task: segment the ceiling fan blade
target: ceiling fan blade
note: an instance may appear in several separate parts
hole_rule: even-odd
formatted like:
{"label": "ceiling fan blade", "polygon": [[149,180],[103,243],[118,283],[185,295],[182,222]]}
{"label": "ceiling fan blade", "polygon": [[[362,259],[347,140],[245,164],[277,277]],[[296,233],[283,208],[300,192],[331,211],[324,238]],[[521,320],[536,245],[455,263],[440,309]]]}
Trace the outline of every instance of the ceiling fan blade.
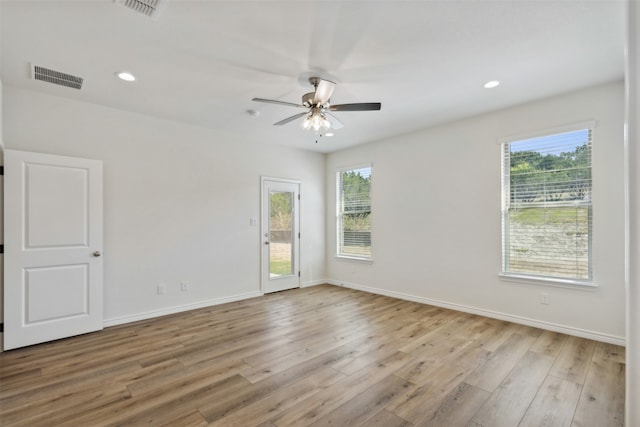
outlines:
{"label": "ceiling fan blade", "polygon": [[340,129],[344,127],[344,124],[336,117],[332,114],[329,113],[325,111],[324,113],[327,118],[331,124],[331,129],[336,129],[334,130]]}
{"label": "ceiling fan blade", "polygon": [[313,103],[316,104],[323,104],[328,102],[333,93],[335,89],[336,83],[326,80],[318,79],[317,87],[315,91]]}
{"label": "ceiling fan blade", "polygon": [[261,98],[252,98],[252,101],[282,105],[291,106],[301,108],[308,108],[302,105],[288,102]]}
{"label": "ceiling fan blade", "polygon": [[282,120],[276,123],[274,123],[274,126],[280,126],[286,124],[304,116],[308,115],[308,112],[303,112],[295,115]]}
{"label": "ceiling fan blade", "polygon": [[351,104],[343,104],[333,105],[329,106],[328,110],[333,111],[362,111],[381,110],[381,103],[353,103]]}

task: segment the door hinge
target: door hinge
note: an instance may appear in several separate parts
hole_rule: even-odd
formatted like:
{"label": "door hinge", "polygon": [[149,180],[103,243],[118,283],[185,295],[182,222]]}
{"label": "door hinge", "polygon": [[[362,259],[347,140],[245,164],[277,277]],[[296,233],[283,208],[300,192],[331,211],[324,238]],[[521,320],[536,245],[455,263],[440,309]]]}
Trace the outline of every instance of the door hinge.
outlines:
{"label": "door hinge", "polygon": [[299,279],[301,277],[301,273],[299,270],[298,275]]}
{"label": "door hinge", "polygon": [[301,238],[301,234],[299,231],[298,236],[299,240]]}
{"label": "door hinge", "polygon": [[298,200],[302,199],[301,198],[300,192],[297,196]]}
{"label": "door hinge", "polygon": [[3,176],[4,174],[4,166],[0,166],[0,176]]}
{"label": "door hinge", "polygon": [[0,254],[4,254],[4,245],[2,244],[0,244]]}

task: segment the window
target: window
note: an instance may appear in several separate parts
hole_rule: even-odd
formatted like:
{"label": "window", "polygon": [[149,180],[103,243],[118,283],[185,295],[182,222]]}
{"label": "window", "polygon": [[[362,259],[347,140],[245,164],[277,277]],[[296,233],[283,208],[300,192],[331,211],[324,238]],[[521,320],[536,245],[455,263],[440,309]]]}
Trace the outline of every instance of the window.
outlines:
{"label": "window", "polygon": [[503,274],[582,283],[587,284],[592,282],[592,208],[591,129],[573,131],[530,139],[507,142],[502,145],[503,169],[502,185],[503,251]]}
{"label": "window", "polygon": [[368,166],[342,170],[337,173],[337,255],[346,257],[364,259],[371,259],[371,205],[370,196],[372,167]]}

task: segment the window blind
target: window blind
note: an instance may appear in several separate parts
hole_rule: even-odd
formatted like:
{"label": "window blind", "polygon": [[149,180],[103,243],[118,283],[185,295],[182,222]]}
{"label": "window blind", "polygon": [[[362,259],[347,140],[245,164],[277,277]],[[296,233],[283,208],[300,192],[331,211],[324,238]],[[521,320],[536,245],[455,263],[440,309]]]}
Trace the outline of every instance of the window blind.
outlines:
{"label": "window blind", "polygon": [[371,259],[371,202],[370,198],[371,182],[371,166],[339,171],[337,175],[337,255],[368,259]]}
{"label": "window blind", "polygon": [[575,280],[588,282],[592,281],[592,165],[591,159],[592,133],[590,128],[576,131],[530,139],[503,143],[503,273]]}

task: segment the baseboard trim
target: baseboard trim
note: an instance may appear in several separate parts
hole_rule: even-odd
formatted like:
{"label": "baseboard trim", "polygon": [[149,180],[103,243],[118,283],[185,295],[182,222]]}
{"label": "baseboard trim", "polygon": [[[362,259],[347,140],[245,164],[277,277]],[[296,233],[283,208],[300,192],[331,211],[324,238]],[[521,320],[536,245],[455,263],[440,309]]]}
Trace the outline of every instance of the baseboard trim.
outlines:
{"label": "baseboard trim", "polygon": [[301,286],[299,287],[303,288],[320,285],[328,283],[326,279],[322,279],[320,280],[314,280],[301,283]]}
{"label": "baseboard trim", "polygon": [[208,307],[248,299],[263,296],[262,292],[256,291],[221,298],[208,300],[194,303],[171,307],[129,315],[109,319],[105,319],[103,323],[103,327],[108,327],[149,319],[196,309]]}
{"label": "baseboard trim", "polygon": [[626,338],[553,323],[479,308],[460,304],[443,301],[396,292],[332,279],[327,279],[325,283],[357,290],[430,305],[478,315],[530,326],[551,331],[621,346],[626,346]]}

